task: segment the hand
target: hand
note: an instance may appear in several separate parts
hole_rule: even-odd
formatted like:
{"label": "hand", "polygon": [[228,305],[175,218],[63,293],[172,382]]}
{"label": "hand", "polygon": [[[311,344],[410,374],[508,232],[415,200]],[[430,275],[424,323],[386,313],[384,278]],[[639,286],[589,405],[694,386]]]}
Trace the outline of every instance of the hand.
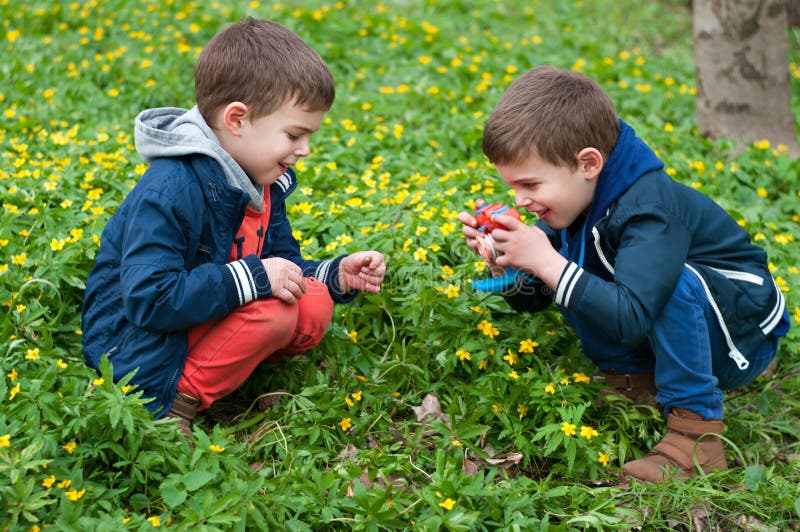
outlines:
{"label": "hand", "polygon": [[507,226],[508,230],[496,229],[492,232],[495,248],[500,254],[496,260],[497,264],[503,266],[510,266],[518,270],[532,274],[540,279],[555,290],[568,261],[555,250],[547,236],[539,227],[525,225],[525,223],[510,216],[502,215],[496,215],[494,219],[497,223]]}
{"label": "hand", "polygon": [[347,256],[339,263],[339,285],[343,292],[357,290],[374,293],[380,292],[382,282],[384,278],[386,267],[383,254],[376,251],[362,251]]}
{"label": "hand", "polygon": [[286,259],[278,257],[274,257],[266,259],[262,259],[262,263],[267,273],[271,288],[273,297],[281,300],[289,304],[294,304],[301,299],[306,290],[305,280],[302,271],[298,265]]}
{"label": "hand", "polygon": [[[469,249],[475,253],[478,253],[476,240],[481,234],[477,229],[477,221],[473,214],[463,211],[458,213],[458,220],[463,224],[462,231],[467,240],[467,245]],[[487,203],[483,200],[478,198],[475,202],[475,208],[481,207]]]}
{"label": "hand", "polygon": [[[486,249],[481,246],[480,241],[487,236],[477,230],[478,223],[473,214],[461,211],[458,215],[458,219],[463,225],[462,232],[466,238],[468,248],[473,252],[481,256],[493,277],[502,276],[505,272],[505,268],[497,264],[494,259],[490,257],[485,253],[481,253],[481,249]],[[482,198],[475,200],[475,208],[479,208],[487,204]]]}

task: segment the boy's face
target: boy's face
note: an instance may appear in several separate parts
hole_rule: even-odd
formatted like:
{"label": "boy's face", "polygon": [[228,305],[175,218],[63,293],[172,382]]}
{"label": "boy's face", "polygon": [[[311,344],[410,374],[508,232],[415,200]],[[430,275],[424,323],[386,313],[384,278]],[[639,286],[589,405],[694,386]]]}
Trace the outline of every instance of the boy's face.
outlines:
{"label": "boy's face", "polygon": [[310,153],[309,142],[311,135],[318,130],[325,112],[321,111],[307,111],[290,100],[271,113],[254,120],[246,112],[241,116],[225,117],[227,134],[220,138],[222,146],[242,168],[254,183],[263,186],[268,186],[275,182],[288,168]]}
{"label": "boy's face", "polygon": [[[592,202],[598,175],[602,166],[602,156],[591,147],[581,151],[578,158],[579,162],[578,168],[574,170],[565,166],[554,166],[534,154],[521,164],[500,164],[494,165],[503,181],[515,191],[517,206],[535,213],[553,229],[560,229],[568,227],[583,213],[588,209]],[[588,158],[582,156],[588,149],[591,153]],[[599,164],[595,157],[600,157]]]}

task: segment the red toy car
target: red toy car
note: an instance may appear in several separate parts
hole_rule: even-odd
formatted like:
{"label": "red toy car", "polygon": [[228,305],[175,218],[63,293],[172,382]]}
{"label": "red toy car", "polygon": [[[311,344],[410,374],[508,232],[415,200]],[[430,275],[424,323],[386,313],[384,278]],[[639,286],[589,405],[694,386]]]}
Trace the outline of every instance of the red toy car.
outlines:
{"label": "red toy car", "polygon": [[520,220],[520,215],[516,209],[500,203],[490,204],[475,209],[475,216],[478,223],[477,229],[482,233],[489,234],[496,228],[506,229],[508,228],[493,221],[493,215],[502,214]]}

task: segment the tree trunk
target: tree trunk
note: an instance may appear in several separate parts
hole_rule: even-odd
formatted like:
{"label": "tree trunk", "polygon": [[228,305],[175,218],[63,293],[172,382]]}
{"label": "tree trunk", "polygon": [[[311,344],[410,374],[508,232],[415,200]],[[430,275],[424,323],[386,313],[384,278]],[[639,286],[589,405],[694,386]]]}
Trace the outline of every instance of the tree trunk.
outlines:
{"label": "tree trunk", "polygon": [[698,127],[705,134],[751,143],[758,140],[769,140],[772,146],[784,144],[793,156],[800,155],[792,113],[788,51],[788,26],[785,0],[694,0],[693,13],[694,45],[697,85],[696,111]]}

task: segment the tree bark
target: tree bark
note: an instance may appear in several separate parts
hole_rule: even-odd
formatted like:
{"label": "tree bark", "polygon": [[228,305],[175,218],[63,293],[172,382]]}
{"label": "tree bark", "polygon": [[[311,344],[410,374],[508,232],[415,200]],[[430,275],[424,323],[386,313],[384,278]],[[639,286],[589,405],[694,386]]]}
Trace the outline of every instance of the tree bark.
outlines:
{"label": "tree bark", "polygon": [[704,133],[714,137],[725,137],[747,143],[767,139],[773,146],[784,144],[792,156],[800,155],[792,112],[788,50],[788,29],[786,0],[694,0],[693,13],[694,46],[697,84],[696,110],[698,127]]}

